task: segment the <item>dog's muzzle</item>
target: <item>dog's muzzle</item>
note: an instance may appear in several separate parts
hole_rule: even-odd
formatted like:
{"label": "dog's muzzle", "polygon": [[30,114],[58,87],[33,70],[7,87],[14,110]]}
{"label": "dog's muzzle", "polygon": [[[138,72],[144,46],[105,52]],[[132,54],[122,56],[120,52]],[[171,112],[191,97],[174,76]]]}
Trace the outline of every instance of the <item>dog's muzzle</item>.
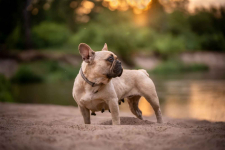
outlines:
{"label": "dog's muzzle", "polygon": [[108,74],[107,75],[108,78],[112,78],[119,77],[122,75],[123,71],[122,65],[121,61],[117,60],[115,60],[110,70],[110,73]]}

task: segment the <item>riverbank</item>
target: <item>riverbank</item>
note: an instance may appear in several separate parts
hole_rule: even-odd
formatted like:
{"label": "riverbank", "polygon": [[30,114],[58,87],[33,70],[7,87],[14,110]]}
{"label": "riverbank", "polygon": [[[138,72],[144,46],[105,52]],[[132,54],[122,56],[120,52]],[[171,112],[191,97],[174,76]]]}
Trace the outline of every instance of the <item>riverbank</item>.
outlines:
{"label": "riverbank", "polygon": [[[196,66],[191,65],[201,65],[208,68],[211,72],[212,70],[220,73],[221,70],[225,71],[225,53],[211,52],[206,52],[184,52],[179,54],[172,58],[167,61],[164,60],[160,57],[154,55],[142,54],[137,54],[132,56],[133,66],[127,65],[124,61],[120,59],[123,63],[123,67],[128,69],[141,68],[146,70],[151,71],[160,66],[164,66],[165,71],[165,64],[172,61],[173,62],[172,66],[166,66],[166,69],[172,70],[172,72],[179,70],[180,68],[185,70],[184,65],[185,63],[189,70],[186,71],[191,72],[194,66],[194,70],[202,70],[202,68],[196,68]],[[78,53],[58,52],[50,51],[46,51],[28,50],[30,51],[0,52],[0,73],[8,77],[12,77],[17,72],[19,68],[25,64],[29,63],[34,68],[39,66],[34,66],[34,62],[54,62],[56,65],[56,62],[66,65],[71,66],[74,68],[79,68],[82,61],[81,57]],[[174,59],[176,60],[174,63]]]}
{"label": "riverbank", "polygon": [[164,117],[164,124],[157,124],[154,116],[150,117],[144,117],[144,120],[139,120],[128,114],[124,113],[120,113],[122,126],[111,126],[111,117],[109,112],[102,113],[98,112],[96,116],[92,116],[92,125],[84,125],[82,117],[77,107],[67,106],[24,104],[18,104],[0,103],[0,149],[77,149],[81,150],[94,149],[130,149],[134,150],[155,149],[199,149],[204,150],[213,149],[222,150],[225,146],[225,122],[214,122],[194,120],[174,119]]}

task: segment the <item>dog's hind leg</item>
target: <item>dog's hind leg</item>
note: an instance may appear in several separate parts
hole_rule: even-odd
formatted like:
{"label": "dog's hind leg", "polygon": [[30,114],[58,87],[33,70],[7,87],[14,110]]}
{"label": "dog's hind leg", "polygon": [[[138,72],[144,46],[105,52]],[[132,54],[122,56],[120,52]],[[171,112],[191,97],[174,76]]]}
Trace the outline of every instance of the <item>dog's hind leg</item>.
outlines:
{"label": "dog's hind leg", "polygon": [[160,108],[159,100],[156,92],[154,84],[150,78],[145,78],[147,79],[141,79],[143,80],[139,82],[143,82],[142,86],[139,87],[139,90],[142,96],[144,96],[146,100],[150,103],[155,112],[156,118],[158,123],[163,123],[162,116]]}
{"label": "dog's hind leg", "polygon": [[128,101],[129,107],[132,113],[138,118],[142,120],[143,120],[142,116],[142,112],[138,107],[139,100],[141,96],[133,96],[128,98],[127,97]]}
{"label": "dog's hind leg", "polygon": [[136,78],[137,86],[138,90],[140,95],[145,97],[146,100],[150,103],[152,107],[155,112],[156,118],[158,123],[163,123],[162,115],[161,113],[159,101],[156,91],[155,86],[153,82],[149,77],[148,73],[144,70],[139,70],[138,78]]}
{"label": "dog's hind leg", "polygon": [[150,103],[155,113],[156,117],[158,123],[163,123],[161,110],[159,104],[158,96],[157,95],[153,96],[152,96],[147,95],[146,97],[145,95],[146,100]]}

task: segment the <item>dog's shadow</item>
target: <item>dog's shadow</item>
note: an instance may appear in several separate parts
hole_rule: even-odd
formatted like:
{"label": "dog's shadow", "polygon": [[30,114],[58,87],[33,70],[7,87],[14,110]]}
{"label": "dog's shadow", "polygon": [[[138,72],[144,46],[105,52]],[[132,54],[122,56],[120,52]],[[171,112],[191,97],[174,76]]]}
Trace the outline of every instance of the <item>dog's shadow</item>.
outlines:
{"label": "dog's shadow", "polygon": [[[120,117],[120,124],[123,125],[148,125],[153,124],[155,123],[148,120],[141,120],[137,118],[133,117]],[[112,120],[106,120],[108,121],[104,121],[99,124],[101,125],[112,125]]]}

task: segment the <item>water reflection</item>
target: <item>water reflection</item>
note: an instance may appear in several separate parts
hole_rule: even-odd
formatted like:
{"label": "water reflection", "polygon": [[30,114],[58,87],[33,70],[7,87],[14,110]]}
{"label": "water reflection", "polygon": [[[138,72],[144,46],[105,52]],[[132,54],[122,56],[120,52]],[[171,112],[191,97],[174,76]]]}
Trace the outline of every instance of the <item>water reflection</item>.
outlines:
{"label": "water reflection", "polygon": [[[189,118],[204,119],[212,121],[225,121],[225,79],[218,80],[212,79],[194,79],[180,78],[176,80],[166,79],[163,80],[155,78],[153,80],[155,83],[158,95],[160,102],[163,115],[175,118]],[[72,92],[73,80],[68,82],[60,83],[49,83],[22,85],[14,85],[14,87],[18,93],[18,102],[29,103],[59,104],[60,105],[71,105],[76,106],[76,104],[72,97]],[[149,103],[142,97],[139,103],[139,107],[142,111],[144,116],[148,116],[154,114],[154,113]],[[120,110],[129,113],[131,113],[128,105],[126,101],[125,104],[120,105]]]}
{"label": "water reflection", "polygon": [[14,88],[17,93],[17,102],[28,103],[50,104],[65,105],[70,105],[77,106],[77,105],[73,99],[72,97],[72,93],[73,81],[69,81],[71,82],[53,83],[45,83],[35,84],[19,85],[15,85],[13,86]]}
{"label": "water reflection", "polygon": [[154,111],[150,105],[148,101],[147,103],[147,100],[143,97],[142,96],[139,102],[139,109],[143,110],[142,111],[142,115],[145,116],[149,116],[153,114],[154,112]]}
{"label": "water reflection", "polygon": [[[164,98],[164,102],[161,105],[163,114],[170,117],[177,118],[192,118],[204,120],[203,119],[214,121],[225,121],[225,81],[223,80],[213,81],[209,80],[205,81],[184,81],[180,80],[178,81],[169,81],[164,84],[167,88],[163,95],[159,95],[159,97]],[[143,115],[151,115],[153,111],[145,107],[149,106],[145,100],[140,102],[139,106],[143,113]]]}
{"label": "water reflection", "polygon": [[190,99],[187,104],[188,107],[190,111],[190,117],[199,119],[203,119],[215,121],[225,121],[225,82],[223,81],[209,81],[207,82],[196,82],[191,84],[191,88]]}

